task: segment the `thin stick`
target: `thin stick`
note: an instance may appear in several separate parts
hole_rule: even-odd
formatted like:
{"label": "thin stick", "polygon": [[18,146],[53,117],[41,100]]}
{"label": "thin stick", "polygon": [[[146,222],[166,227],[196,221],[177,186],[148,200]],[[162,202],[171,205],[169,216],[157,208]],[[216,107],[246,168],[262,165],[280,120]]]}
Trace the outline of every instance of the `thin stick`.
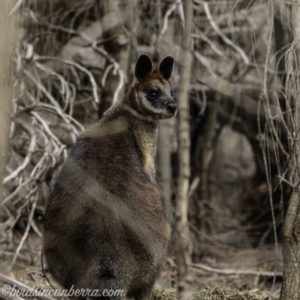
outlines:
{"label": "thin stick", "polygon": [[[199,264],[191,264],[191,267],[194,269],[199,269],[220,274],[229,275],[253,275],[258,276],[271,277],[275,276],[274,272],[266,271],[245,270],[229,269],[223,269],[213,268],[203,264],[197,263]],[[283,274],[282,272],[278,272],[277,271],[276,276],[283,276]]]}
{"label": "thin stick", "polygon": [[35,298],[38,298],[44,300],[57,300],[49,296],[43,295],[40,294],[42,293],[16,280],[1,273],[0,274],[0,282],[3,282],[1,283],[6,284],[22,290],[27,290],[25,291],[32,292],[35,296]]}
{"label": "thin stick", "polygon": [[93,93],[94,99],[96,103],[99,103],[98,90],[97,84],[94,77],[92,73],[85,68],[79,64],[74,62],[74,61],[64,59],[59,57],[55,57],[39,56],[40,57],[35,57],[35,60],[38,61],[42,61],[53,60],[57,61],[73,66],[81,71],[86,74],[89,78],[90,82],[92,86]]}
{"label": "thin stick", "polygon": [[19,0],[15,5],[11,11],[9,13],[9,17],[11,17],[18,9],[21,5],[23,1],[24,0]]}
{"label": "thin stick", "polygon": [[31,129],[26,127],[25,124],[22,124],[22,126],[31,138],[31,140],[27,153],[27,155],[24,160],[22,164],[12,173],[6,177],[5,178],[3,182],[5,184],[17,177],[27,166],[29,163],[31,159],[32,154],[36,144],[36,137],[33,133]]}
{"label": "thin stick", "polygon": [[35,210],[37,201],[34,201],[32,205],[31,211],[29,216],[27,226],[24,234],[22,238],[14,256],[11,264],[9,268],[9,272],[10,271],[12,267],[16,261],[16,260],[23,245],[28,235],[31,225],[31,224]]}
{"label": "thin stick", "polygon": [[241,48],[236,45],[229,39],[223,34],[217,25],[212,18],[209,7],[207,2],[202,2],[208,20],[213,28],[217,33],[224,41],[227,44],[237,51],[240,54],[246,65],[249,65],[250,62],[249,59],[245,53]]}

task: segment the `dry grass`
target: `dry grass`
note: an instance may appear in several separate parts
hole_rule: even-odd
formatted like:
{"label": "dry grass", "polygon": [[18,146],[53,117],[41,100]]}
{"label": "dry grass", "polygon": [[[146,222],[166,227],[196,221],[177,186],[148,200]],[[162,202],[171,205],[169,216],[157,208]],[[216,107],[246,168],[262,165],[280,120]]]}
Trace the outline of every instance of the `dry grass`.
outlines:
{"label": "dry grass", "polygon": [[[234,290],[222,287],[214,287],[216,288],[202,290],[194,294],[193,300],[266,300],[269,296],[269,291],[242,291]],[[178,299],[177,294],[175,290],[165,289],[158,289],[153,292],[152,300],[173,300]],[[279,296],[269,298],[269,300],[274,300],[279,299]]]}
{"label": "dry grass", "polygon": [[[271,288],[271,279],[263,277],[258,278],[257,276],[239,274],[231,275],[217,274],[213,272],[202,271],[193,275],[194,282],[193,284],[194,296],[193,300],[265,300],[269,295]],[[274,267],[269,261],[273,251],[272,249],[253,249],[247,251],[243,250],[227,251],[227,255],[223,257],[210,254],[211,261],[218,261],[215,266],[223,269],[230,268],[234,268],[242,270],[250,269],[271,271]],[[31,263],[29,258],[25,259],[25,254],[22,261],[21,256],[7,275],[29,286],[45,290],[52,289],[43,274],[40,262],[40,239],[31,237],[31,241],[35,244],[34,249],[31,255],[34,259]],[[153,293],[152,300],[177,300],[176,281],[176,274],[172,268],[168,267],[163,273]],[[12,257],[4,253],[0,254],[0,270],[3,271],[10,265]],[[279,283],[275,286],[273,296],[269,300],[274,300],[279,299],[279,290],[280,286]],[[51,283],[56,289],[59,286],[49,277]],[[209,265],[207,257],[202,263]],[[30,256],[28,252],[26,256]],[[218,251],[215,248],[214,252]]]}

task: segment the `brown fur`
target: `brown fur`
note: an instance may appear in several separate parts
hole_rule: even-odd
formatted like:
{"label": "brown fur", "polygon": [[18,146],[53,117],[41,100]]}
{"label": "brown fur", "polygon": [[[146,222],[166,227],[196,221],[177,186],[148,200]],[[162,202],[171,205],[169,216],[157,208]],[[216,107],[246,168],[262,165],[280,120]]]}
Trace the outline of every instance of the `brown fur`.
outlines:
{"label": "brown fur", "polygon": [[[124,289],[128,297],[132,297],[136,300],[148,299],[155,281],[165,260],[167,246],[170,235],[170,227],[165,216],[162,198],[155,184],[155,174],[154,159],[156,151],[156,143],[158,119],[172,116],[175,111],[168,80],[172,72],[173,60],[169,57],[161,62],[166,65],[153,69],[149,57],[141,56],[137,62],[135,79],[128,97],[117,107],[109,111],[98,123],[79,138],[61,172],[49,199],[45,217],[43,248],[49,271],[55,280],[65,288],[71,288],[73,284],[75,289],[83,288],[97,289],[101,292],[105,289]],[[160,88],[159,97],[149,102],[148,90],[154,86]],[[100,299],[125,299],[121,296],[112,298],[101,297]]]}

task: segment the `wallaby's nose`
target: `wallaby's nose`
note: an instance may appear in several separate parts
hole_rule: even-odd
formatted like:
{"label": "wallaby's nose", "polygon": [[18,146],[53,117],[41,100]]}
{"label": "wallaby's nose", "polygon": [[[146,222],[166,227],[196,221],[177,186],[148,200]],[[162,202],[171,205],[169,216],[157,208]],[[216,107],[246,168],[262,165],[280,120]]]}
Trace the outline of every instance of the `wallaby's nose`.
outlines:
{"label": "wallaby's nose", "polygon": [[174,114],[177,108],[177,106],[175,102],[173,101],[174,102],[169,102],[167,105],[167,110],[173,114]]}

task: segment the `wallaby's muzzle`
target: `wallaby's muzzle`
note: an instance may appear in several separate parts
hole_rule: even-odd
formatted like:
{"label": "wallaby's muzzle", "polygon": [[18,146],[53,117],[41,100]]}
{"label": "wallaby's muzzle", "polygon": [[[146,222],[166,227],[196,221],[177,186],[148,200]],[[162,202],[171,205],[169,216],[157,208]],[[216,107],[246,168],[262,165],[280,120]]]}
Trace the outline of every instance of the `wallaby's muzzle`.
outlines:
{"label": "wallaby's muzzle", "polygon": [[167,100],[166,107],[168,112],[171,113],[172,117],[176,112],[177,108],[177,105],[172,97],[168,97],[169,99]]}

